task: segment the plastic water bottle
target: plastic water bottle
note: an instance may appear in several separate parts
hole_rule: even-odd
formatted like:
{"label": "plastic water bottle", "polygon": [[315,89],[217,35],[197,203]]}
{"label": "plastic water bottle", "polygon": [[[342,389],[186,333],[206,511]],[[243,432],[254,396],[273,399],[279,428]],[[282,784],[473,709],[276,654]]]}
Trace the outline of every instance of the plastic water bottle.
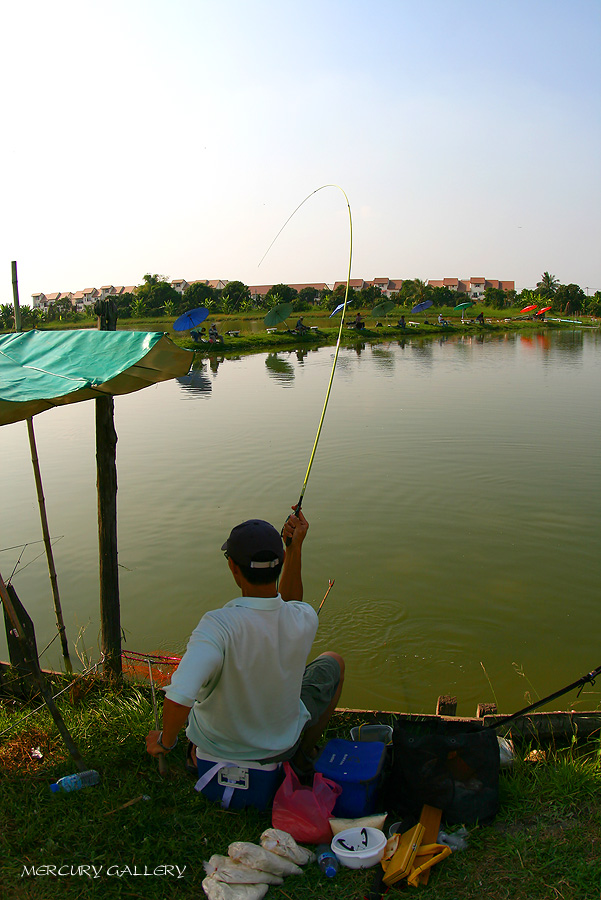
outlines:
{"label": "plastic water bottle", "polygon": [[329,845],[323,844],[316,848],[317,863],[322,872],[329,878],[333,878],[339,870],[339,861]]}
{"label": "plastic water bottle", "polygon": [[87,770],[83,772],[65,776],[60,779],[55,783],[50,785],[51,792],[70,792],[78,790],[84,787],[95,785],[100,782],[100,774],[95,770]]}

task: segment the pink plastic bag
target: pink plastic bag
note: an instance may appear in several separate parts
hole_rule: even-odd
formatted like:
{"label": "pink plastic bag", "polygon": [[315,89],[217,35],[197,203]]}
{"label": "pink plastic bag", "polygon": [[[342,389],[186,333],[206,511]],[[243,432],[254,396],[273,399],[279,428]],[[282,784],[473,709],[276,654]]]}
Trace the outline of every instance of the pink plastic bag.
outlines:
{"label": "pink plastic bag", "polygon": [[329,843],[332,839],[332,833],[329,823],[336,800],[342,792],[342,787],[319,773],[315,772],[312,786],[303,786],[290,766],[288,762],[284,762],[285,777],[274,797],[272,813],[272,827],[288,832],[296,841],[310,844]]}

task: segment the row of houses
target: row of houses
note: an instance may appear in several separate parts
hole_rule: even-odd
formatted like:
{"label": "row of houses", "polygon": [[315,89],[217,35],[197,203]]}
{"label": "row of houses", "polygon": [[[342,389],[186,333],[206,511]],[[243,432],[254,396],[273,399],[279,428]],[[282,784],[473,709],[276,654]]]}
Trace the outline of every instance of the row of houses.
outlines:
{"label": "row of houses", "polygon": [[[50,304],[63,299],[70,300],[77,311],[81,311],[95,303],[98,299],[103,300],[110,296],[117,297],[126,293],[134,293],[137,286],[123,286],[105,285],[99,288],[88,288],[75,292],[36,293],[32,294],[33,306],[46,310]],[[475,300],[482,298],[487,287],[497,288],[506,291],[515,291],[515,282],[494,280],[478,277],[465,278],[467,279],[445,278],[438,280],[430,280],[426,283],[432,287],[446,287]],[[360,279],[351,279],[349,286],[357,292],[370,287],[378,287],[383,297],[389,298],[401,290],[404,280],[383,277],[367,281]],[[216,290],[222,290],[228,284],[228,280],[200,280],[189,282],[184,279],[174,279],[170,283],[174,290],[183,295],[190,286],[197,283],[205,284]],[[320,293],[325,290],[334,290],[341,285],[346,285],[346,281],[338,281],[333,284],[321,283],[305,283],[288,285],[298,292],[305,288],[313,288]],[[248,286],[253,301],[260,302],[274,285],[269,284]]]}

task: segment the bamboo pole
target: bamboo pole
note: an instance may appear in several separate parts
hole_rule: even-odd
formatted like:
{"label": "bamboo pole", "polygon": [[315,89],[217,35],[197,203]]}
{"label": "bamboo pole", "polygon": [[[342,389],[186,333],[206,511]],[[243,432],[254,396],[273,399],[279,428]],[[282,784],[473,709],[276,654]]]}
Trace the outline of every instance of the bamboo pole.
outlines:
{"label": "bamboo pole", "polygon": [[12,276],[13,294],[13,298],[15,325],[15,332],[21,332],[21,317],[18,292],[17,262],[12,260],[11,265]]}
{"label": "bamboo pole", "polygon": [[[27,421],[30,448],[38,501],[43,538],[45,546],[55,612],[62,648],[66,671],[70,673],[73,672],[69,652],[58,587],[57,575],[54,563],[44,496],[32,418],[30,416]],[[21,321],[19,301],[17,270],[17,264],[14,260],[11,265],[12,269],[13,297],[15,317],[15,331],[19,332],[21,328]]]}
{"label": "bamboo pole", "polygon": [[65,625],[63,618],[59,592],[57,575],[55,567],[46,511],[45,499],[43,489],[33,423],[31,416],[27,421],[30,449],[38,500],[43,537],[46,553],[52,592],[57,625],[60,637],[65,667],[70,674],[73,670],[69,654]]}
{"label": "bamboo pole", "polygon": [[120,612],[117,546],[117,485],[116,452],[117,437],[114,425],[114,401],[111,395],[96,397],[96,442],[99,554],[101,634],[101,647],[104,657],[104,669],[111,676],[120,678],[122,673]]}

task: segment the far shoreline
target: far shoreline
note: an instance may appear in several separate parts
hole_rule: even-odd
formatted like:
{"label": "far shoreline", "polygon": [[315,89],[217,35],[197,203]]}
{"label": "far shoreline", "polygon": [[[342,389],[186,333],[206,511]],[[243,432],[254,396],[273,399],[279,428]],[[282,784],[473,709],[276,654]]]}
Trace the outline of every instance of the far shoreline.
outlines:
{"label": "far shoreline", "polygon": [[[340,326],[329,327],[329,312],[320,310],[303,312],[303,318],[310,330],[302,334],[287,328],[267,331],[263,323],[264,316],[253,313],[239,314],[214,314],[209,318],[216,323],[222,340],[212,343],[207,340],[195,341],[188,332],[173,332],[174,317],[157,317],[145,319],[119,319],[116,329],[149,332],[162,332],[181,348],[194,351],[199,358],[258,352],[282,352],[336,345]],[[358,330],[350,323],[344,325],[341,337],[341,346],[350,347],[362,343],[379,344],[394,340],[410,340],[414,338],[438,338],[451,335],[473,337],[497,336],[510,332],[532,334],[541,334],[552,331],[597,330],[601,329],[601,320],[589,316],[578,319],[562,319],[552,316],[542,321],[526,319],[518,315],[499,317],[487,314],[483,325],[471,320],[462,320],[441,308],[442,315],[449,324],[444,325],[430,321],[427,315],[418,315],[407,321],[405,328],[384,320],[376,326],[368,327]],[[36,330],[67,330],[96,328],[95,319],[81,323],[54,322]],[[364,318],[371,318],[370,310],[361,311]]]}

